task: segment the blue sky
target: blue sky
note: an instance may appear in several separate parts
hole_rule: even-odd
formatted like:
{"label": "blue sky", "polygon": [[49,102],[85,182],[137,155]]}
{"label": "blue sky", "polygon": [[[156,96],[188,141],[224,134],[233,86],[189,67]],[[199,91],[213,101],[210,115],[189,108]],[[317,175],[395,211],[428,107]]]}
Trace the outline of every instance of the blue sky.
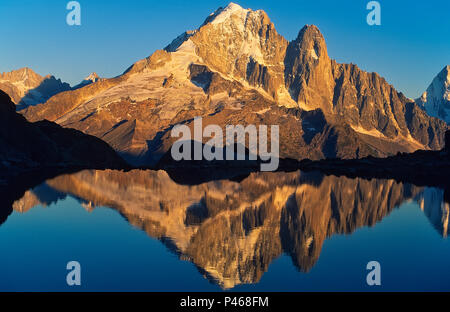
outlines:
{"label": "blue sky", "polygon": [[[119,0],[80,0],[82,26],[70,26],[66,24],[67,7],[68,0],[0,0],[0,73],[27,66],[42,75],[51,74],[74,85],[95,70],[101,77],[112,77],[120,74],[133,63],[152,54],[154,50],[165,47],[174,38],[185,30],[197,28],[211,12],[221,6],[226,6],[229,1],[203,0],[199,1],[173,0],[169,1]],[[382,25],[370,27],[366,22],[368,0],[251,0],[237,1],[242,7],[265,10],[274,23],[279,33],[293,41],[304,24],[316,24],[325,36],[330,57],[340,62],[355,63],[365,70],[377,72],[409,97],[417,97],[425,90],[433,78],[445,65],[450,64],[450,0],[419,1],[393,0],[380,0],[382,12]]]}

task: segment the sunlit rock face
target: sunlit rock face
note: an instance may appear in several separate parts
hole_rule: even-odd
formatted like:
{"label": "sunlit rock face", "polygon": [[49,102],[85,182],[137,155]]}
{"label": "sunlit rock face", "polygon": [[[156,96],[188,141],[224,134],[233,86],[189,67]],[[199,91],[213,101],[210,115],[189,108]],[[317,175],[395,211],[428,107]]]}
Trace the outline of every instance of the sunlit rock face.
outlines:
{"label": "sunlit rock face", "polygon": [[183,33],[163,50],[157,50],[150,56],[133,64],[124,74],[112,79],[103,79],[73,91],[57,94],[44,104],[29,108],[22,114],[31,121],[47,119],[98,137],[106,141],[131,163],[138,165],[156,164],[171,147],[170,128],[181,122],[189,125],[194,117],[210,118],[222,128],[229,124],[280,125],[280,157],[293,159],[358,158],[370,155],[382,157],[402,152],[410,152],[420,149],[440,149],[443,145],[443,138],[446,127],[444,122],[428,116],[417,104],[403,96],[377,74],[364,72],[355,65],[338,64],[329,57],[324,37],[316,26],[308,25],[303,28],[296,39],[290,43],[278,33],[265,11],[245,9],[233,3],[211,14],[198,29]]}
{"label": "sunlit rock face", "polygon": [[39,200],[46,205],[56,201],[66,194],[70,194],[78,198],[86,209],[91,210],[103,205],[115,209],[131,224],[144,231],[151,237],[162,241],[183,260],[192,261],[207,278],[226,289],[242,284],[257,283],[273,261],[283,254],[288,254],[299,271],[306,272],[312,269],[318,260],[325,240],[335,234],[349,234],[364,226],[373,226],[405,201],[417,199],[440,233],[445,236],[447,232],[448,210],[446,215],[441,204],[442,192],[438,193],[435,201],[430,201],[430,195],[421,188],[395,182],[391,180],[369,180],[320,175],[316,173],[253,173],[239,182],[227,180],[214,181],[197,185],[186,185],[175,183],[165,171],[140,171],[136,170],[130,172],[106,171],[84,171],[76,174],[61,176],[47,182],[47,187],[27,192],[23,198],[14,204],[14,209],[22,212],[37,204]]}
{"label": "sunlit rock face", "polygon": [[437,231],[442,234],[443,237],[448,237],[449,232],[448,223],[449,223],[450,207],[449,203],[444,200],[444,191],[437,189],[427,189],[419,196],[418,201],[421,208]]}

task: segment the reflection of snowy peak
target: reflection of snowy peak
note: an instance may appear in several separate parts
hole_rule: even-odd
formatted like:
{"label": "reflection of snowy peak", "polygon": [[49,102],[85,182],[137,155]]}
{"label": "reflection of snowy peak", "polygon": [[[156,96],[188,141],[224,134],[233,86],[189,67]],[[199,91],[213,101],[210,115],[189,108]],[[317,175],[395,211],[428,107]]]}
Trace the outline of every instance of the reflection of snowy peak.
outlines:
{"label": "reflection of snowy peak", "polygon": [[431,84],[428,88],[426,92],[417,100],[418,104],[422,106],[426,111],[430,115],[434,117],[440,118],[450,124],[450,65],[447,65],[434,79]]}
{"label": "reflection of snowy peak", "polygon": [[449,232],[448,228],[450,205],[444,201],[444,191],[440,189],[434,188],[426,188],[424,192],[420,196],[418,200],[420,207],[428,218],[432,224],[438,231],[439,233],[445,237],[447,237]]}
{"label": "reflection of snowy peak", "polygon": [[[253,173],[239,182],[226,179],[207,182],[196,185],[185,185],[175,182],[166,171],[153,171],[135,170],[127,172],[105,170],[107,171],[85,171],[70,175],[62,175],[46,183],[56,194],[69,193],[84,203],[89,212],[95,207],[108,206],[118,211],[131,224],[144,231],[151,237],[170,244],[170,249],[181,259],[191,261],[207,279],[225,289],[231,289],[239,285],[258,283],[274,260],[283,255],[288,256],[299,271],[308,272],[316,265],[326,240],[335,235],[349,234],[364,226],[373,226],[404,202],[419,193],[421,189],[411,185],[407,185],[390,180],[376,180],[354,179],[301,172]],[[14,209],[22,211],[38,204],[42,193],[32,190],[14,204]]]}

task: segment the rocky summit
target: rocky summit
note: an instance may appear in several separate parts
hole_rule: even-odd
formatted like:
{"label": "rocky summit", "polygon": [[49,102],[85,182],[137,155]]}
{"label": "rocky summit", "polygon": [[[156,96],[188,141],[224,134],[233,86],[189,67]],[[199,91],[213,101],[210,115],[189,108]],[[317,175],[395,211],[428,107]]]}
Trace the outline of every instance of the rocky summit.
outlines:
{"label": "rocky summit", "polygon": [[280,35],[266,13],[243,8],[234,3],[213,12],[198,29],[183,33],[165,48],[134,64],[118,77],[100,80],[72,91],[57,94],[44,103],[27,109],[22,113],[29,121],[48,119],[66,127],[77,129],[105,140],[131,163],[139,165],[155,164],[168,152],[173,142],[169,131],[178,123],[192,124],[193,117],[202,116],[204,127],[209,124],[228,125],[280,125],[280,157],[296,159],[361,158],[369,155],[383,157],[398,153],[442,148],[447,125],[443,121],[429,116],[418,104],[404,96],[377,74],[364,72],[354,64],[340,64],[329,58],[324,37],[316,26],[307,25],[301,29],[296,39],[290,42]]}
{"label": "rocky summit", "polygon": [[18,110],[25,108],[31,105],[35,105],[46,102],[52,96],[61,92],[71,90],[70,85],[61,81],[60,79],[56,79],[54,76],[48,75],[44,77],[39,75],[29,68],[24,68],[6,73],[0,73],[0,89],[9,95],[15,104]]}
{"label": "rocky summit", "polygon": [[94,72],[90,74],[85,78],[79,84],[72,87],[72,90],[75,90],[81,88],[85,86],[102,80],[103,79],[99,77],[97,73]]}

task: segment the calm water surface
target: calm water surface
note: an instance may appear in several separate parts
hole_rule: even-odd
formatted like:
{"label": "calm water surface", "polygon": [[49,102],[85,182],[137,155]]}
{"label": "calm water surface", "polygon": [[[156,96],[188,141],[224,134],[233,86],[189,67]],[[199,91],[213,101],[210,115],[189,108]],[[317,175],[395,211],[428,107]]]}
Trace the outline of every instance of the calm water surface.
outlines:
{"label": "calm water surface", "polygon": [[[113,171],[84,171],[76,174],[57,177],[27,192],[13,204],[13,212],[0,227],[0,291],[245,291],[376,291],[415,291],[450,290],[450,242],[447,238],[450,205],[444,201],[444,190],[403,184],[388,180],[369,180],[319,175],[315,173],[253,173],[239,182],[224,180],[194,185],[175,183],[166,172],[144,171],[119,172]],[[66,285],[66,264],[73,259],[81,264],[82,286],[75,288]],[[366,264],[375,260],[381,264],[382,286],[371,289],[366,282]]]}

